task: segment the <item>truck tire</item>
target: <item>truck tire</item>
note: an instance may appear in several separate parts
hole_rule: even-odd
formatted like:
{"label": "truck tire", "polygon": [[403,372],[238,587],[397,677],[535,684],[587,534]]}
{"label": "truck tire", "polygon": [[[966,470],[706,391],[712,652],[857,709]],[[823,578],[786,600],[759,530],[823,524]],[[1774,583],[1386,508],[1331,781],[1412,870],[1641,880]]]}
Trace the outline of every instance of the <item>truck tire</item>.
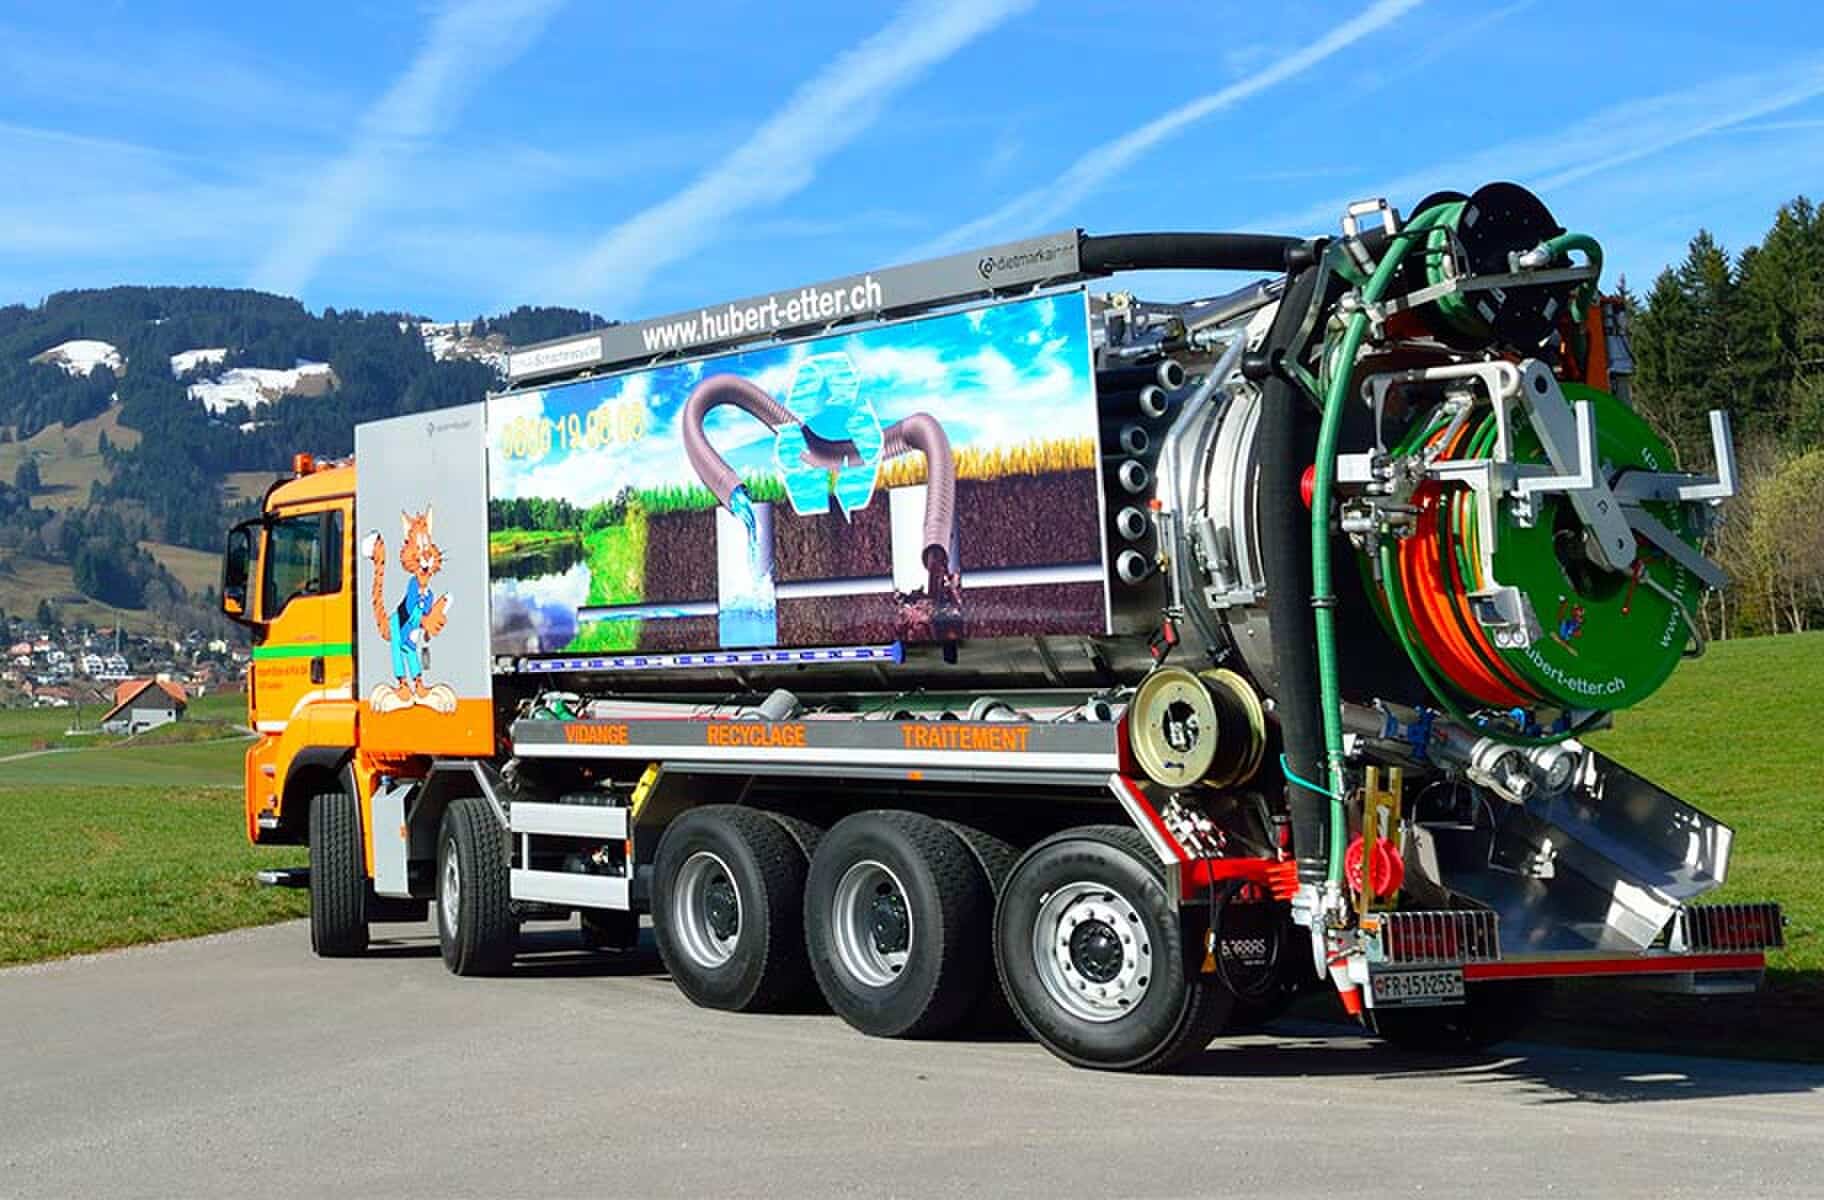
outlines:
{"label": "truck tire", "polygon": [[1037,844],[1022,857],[1007,880],[996,915],[994,945],[1001,983],[1020,1023],[1049,1051],[1078,1066],[1127,1071],[1161,1071],[1206,1048],[1229,1014],[1233,994],[1195,970],[1176,899],[1166,889],[1164,873],[1144,838],[1130,827],[1096,826],[1064,831]]}
{"label": "truck tire", "polygon": [[782,1007],[800,1000],[810,992],[811,975],[805,952],[800,916],[808,861],[795,839],[764,812],[732,805],[708,805],[685,812],[668,826],[658,846],[653,881],[653,925],[659,954],[674,983],[697,1006],[732,1011],[753,1011]]}
{"label": "truck tire", "polygon": [[805,930],[816,980],[832,1009],[856,1030],[876,1037],[919,1037],[940,1034],[961,1022],[978,1005],[992,973],[988,936],[991,926],[992,890],[986,873],[958,834],[932,818],[910,812],[874,811],[850,815],[831,828],[813,857],[805,900]]}
{"label": "truck tire", "polygon": [[346,793],[339,791],[316,794],[311,803],[308,818],[310,929],[313,952],[320,957],[348,957],[362,955],[369,945],[369,927],[365,903],[368,891],[357,799]]}
{"label": "truck tire", "polygon": [[993,961],[992,924],[993,905],[998,903],[1006,879],[1020,856],[1019,850],[1000,838],[968,825],[946,820],[943,824],[961,839],[977,861],[990,887],[991,907],[982,927],[979,943],[984,961],[983,970],[985,981],[980,998],[960,1027],[972,1034],[1004,1034],[1018,1030],[1018,1023],[1002,989]]}
{"label": "truck tire", "polygon": [[640,915],[633,911],[602,909],[582,909],[579,914],[579,924],[582,940],[588,949],[600,951],[624,951],[636,948],[639,941]]}
{"label": "truck tire", "polygon": [[1520,980],[1468,984],[1463,1005],[1385,1009],[1372,1012],[1375,1030],[1383,1040],[1403,1050],[1428,1054],[1463,1054],[1478,1051],[1519,1035],[1530,1022],[1550,994],[1550,980]]}
{"label": "truck tire", "polygon": [[444,813],[438,843],[436,914],[441,953],[448,970],[461,977],[500,974],[510,970],[517,949],[518,925],[510,899],[510,858],[503,832],[493,807],[481,796],[466,796],[453,799]]}

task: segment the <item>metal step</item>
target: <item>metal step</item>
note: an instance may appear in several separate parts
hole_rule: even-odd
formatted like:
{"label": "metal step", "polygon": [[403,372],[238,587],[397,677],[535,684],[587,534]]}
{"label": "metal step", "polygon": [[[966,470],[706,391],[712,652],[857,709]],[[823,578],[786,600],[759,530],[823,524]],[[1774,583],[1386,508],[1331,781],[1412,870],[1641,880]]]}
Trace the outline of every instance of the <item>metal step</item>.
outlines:
{"label": "metal step", "polygon": [[261,886],[291,888],[305,888],[309,886],[310,869],[306,867],[294,867],[292,868],[281,868],[263,869],[256,872],[256,880]]}

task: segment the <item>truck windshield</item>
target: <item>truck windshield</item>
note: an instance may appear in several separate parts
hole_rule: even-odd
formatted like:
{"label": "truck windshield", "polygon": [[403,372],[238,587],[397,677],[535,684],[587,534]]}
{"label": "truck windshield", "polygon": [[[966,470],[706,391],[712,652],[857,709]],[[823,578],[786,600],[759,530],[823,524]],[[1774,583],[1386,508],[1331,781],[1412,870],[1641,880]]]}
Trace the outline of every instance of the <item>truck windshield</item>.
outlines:
{"label": "truck windshield", "polygon": [[262,615],[269,620],[276,616],[290,600],[299,596],[328,594],[340,590],[341,541],[342,529],[341,513],[332,511],[279,519],[272,522],[268,529],[262,588]]}

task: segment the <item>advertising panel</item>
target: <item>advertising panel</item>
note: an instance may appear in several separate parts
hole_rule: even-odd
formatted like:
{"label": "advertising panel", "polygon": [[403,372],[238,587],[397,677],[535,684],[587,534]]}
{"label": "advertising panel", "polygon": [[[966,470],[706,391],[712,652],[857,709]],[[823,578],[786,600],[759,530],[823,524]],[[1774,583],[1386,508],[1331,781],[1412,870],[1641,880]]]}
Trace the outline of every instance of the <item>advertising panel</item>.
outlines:
{"label": "advertising panel", "polygon": [[823,647],[1106,631],[1097,413],[1086,301],[1078,290],[491,398],[489,402],[489,544],[493,653],[502,656]]}
{"label": "advertising panel", "polygon": [[493,749],[491,666],[486,648],[487,569],[481,479],[485,466],[485,407],[475,404],[363,424],[357,427],[356,565],[358,696],[366,704],[361,739],[366,747],[418,753],[487,753]]}

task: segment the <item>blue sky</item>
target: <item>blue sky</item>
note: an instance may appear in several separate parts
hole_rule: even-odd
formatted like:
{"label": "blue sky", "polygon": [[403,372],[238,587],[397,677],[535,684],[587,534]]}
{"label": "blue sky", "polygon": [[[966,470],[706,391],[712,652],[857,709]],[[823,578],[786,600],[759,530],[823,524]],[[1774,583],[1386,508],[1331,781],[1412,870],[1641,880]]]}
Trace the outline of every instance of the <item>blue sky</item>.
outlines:
{"label": "blue sky", "polygon": [[[402,309],[448,320],[523,302],[579,304],[618,318],[649,315],[1074,224],[1100,233],[1151,227],[1325,232],[1347,200],[1382,194],[1405,206],[1429,190],[1509,177],[1539,188],[1562,220],[1605,241],[1610,271],[1643,288],[1701,224],[1735,250],[1763,231],[1780,201],[1824,191],[1824,45],[1811,4],[1379,1],[1367,5],[928,0],[905,4],[473,0],[420,4],[314,3],[12,5],[0,18],[0,301],[36,301],[54,289],[133,282],[269,287],[321,306]],[[1180,295],[1197,283],[1171,278],[1149,290]]]}

